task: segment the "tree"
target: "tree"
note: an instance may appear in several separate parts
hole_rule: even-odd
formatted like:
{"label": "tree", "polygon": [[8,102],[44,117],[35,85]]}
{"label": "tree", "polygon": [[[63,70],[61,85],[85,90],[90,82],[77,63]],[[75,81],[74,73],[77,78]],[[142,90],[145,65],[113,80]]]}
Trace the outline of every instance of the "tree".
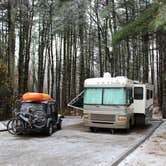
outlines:
{"label": "tree", "polygon": [[10,114],[10,109],[11,95],[11,91],[10,91],[8,78],[7,71],[7,66],[3,63],[2,62],[0,58],[0,77],[4,79],[1,79],[0,82],[0,120],[2,120],[8,118],[8,117]]}
{"label": "tree", "polygon": [[31,38],[32,38],[31,34],[32,30],[33,12],[34,4],[34,0],[32,2],[32,5],[30,10],[28,3],[26,7],[23,3],[20,3],[19,6],[19,43],[19,52],[18,69],[19,76],[18,79],[18,90],[19,94],[23,94],[24,92],[28,91],[28,86],[29,68],[30,54]]}
{"label": "tree", "polygon": [[159,62],[159,72],[157,77],[159,78],[159,88],[158,90],[160,105],[162,109],[163,113],[163,117],[166,117],[166,104],[166,100],[165,77],[166,77],[164,72],[166,68],[165,57],[164,55],[166,51],[165,48],[165,44],[163,36],[164,36],[166,32],[165,29],[166,21],[164,15],[165,15],[163,11],[166,9],[166,5],[165,2],[160,1],[162,2],[152,4],[138,17],[133,21],[126,25],[119,31],[114,34],[113,39],[113,44],[116,45],[122,40],[124,40],[130,36],[132,37],[135,35],[142,35],[143,43],[143,51],[142,49],[143,57],[143,72],[144,70],[143,76],[143,80],[144,82],[148,82],[149,64],[149,63],[148,43],[149,39],[148,35],[151,31],[151,33],[156,33],[156,38],[157,36],[156,42],[157,47],[158,45],[159,56],[159,60],[157,59],[158,64]]}
{"label": "tree", "polygon": [[[27,91],[35,91],[49,93],[54,98],[56,98],[59,109],[66,111],[68,101],[77,95],[83,88],[83,83],[86,78],[90,77],[103,76],[103,72],[111,72],[112,76],[122,75],[134,80],[138,80],[144,82],[150,81],[156,85],[155,89],[158,94],[160,104],[164,110],[165,106],[165,78],[164,74],[165,68],[165,44],[163,36],[165,35],[165,1],[146,0],[144,1],[140,0],[136,1],[126,0],[105,0],[101,1],[97,0],[74,0],[56,1],[52,0],[12,1],[10,0],[5,3],[0,5],[0,58],[2,62],[7,68],[7,77],[12,90],[21,94]],[[13,82],[15,82],[16,87],[13,86]],[[163,112],[164,116],[166,111]]]}
{"label": "tree", "polygon": [[8,0],[8,4],[7,8],[8,14],[8,41],[7,56],[8,70],[8,74],[10,78],[10,83],[9,83],[11,88],[13,88],[14,80],[14,76],[13,78],[14,73],[15,59],[15,13],[14,9],[16,4],[14,1],[10,0]]}

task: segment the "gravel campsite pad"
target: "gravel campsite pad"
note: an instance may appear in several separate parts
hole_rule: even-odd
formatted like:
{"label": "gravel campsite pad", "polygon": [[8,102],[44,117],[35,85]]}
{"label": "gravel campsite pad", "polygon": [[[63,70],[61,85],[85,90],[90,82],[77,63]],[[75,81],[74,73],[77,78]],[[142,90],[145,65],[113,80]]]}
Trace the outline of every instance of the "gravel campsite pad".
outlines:
{"label": "gravel campsite pad", "polygon": [[63,166],[80,166],[109,166],[121,155],[135,144],[145,137],[146,134],[151,130],[160,122],[154,121],[151,126],[143,128],[133,128],[128,132],[120,131],[116,131],[115,134],[110,134],[110,130],[100,130],[95,133],[90,132],[88,128],[83,126],[82,118],[78,117],[67,117],[63,119],[62,130],[56,132],[50,137],[48,137],[41,135],[15,136],[11,135],[7,132],[0,132],[0,165],[24,166],[40,166],[52,165]]}
{"label": "gravel campsite pad", "polygon": [[166,162],[166,121],[162,124],[161,124],[160,128],[156,130],[152,136],[147,140],[146,140],[144,144],[143,144],[135,151],[124,160],[119,166],[127,166],[125,165],[132,166],[150,166],[164,166]]}

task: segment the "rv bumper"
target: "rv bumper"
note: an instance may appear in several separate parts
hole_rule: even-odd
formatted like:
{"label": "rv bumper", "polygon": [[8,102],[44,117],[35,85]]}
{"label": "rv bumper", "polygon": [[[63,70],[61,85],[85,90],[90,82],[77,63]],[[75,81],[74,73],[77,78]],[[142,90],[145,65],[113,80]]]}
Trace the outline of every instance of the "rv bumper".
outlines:
{"label": "rv bumper", "polygon": [[130,126],[129,122],[130,117],[126,115],[116,115],[114,121],[107,121],[97,120],[93,120],[91,119],[91,115],[89,114],[85,114],[84,117],[84,125],[89,127],[104,128],[122,129],[128,129]]}

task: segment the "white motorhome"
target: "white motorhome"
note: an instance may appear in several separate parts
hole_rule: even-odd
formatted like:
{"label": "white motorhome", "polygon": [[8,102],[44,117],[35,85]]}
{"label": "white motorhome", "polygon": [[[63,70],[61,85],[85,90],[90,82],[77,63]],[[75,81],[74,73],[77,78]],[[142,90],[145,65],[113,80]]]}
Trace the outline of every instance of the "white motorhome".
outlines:
{"label": "white motorhome", "polygon": [[[104,128],[119,129],[117,128],[125,129],[129,129],[131,125],[138,124],[144,124],[148,123],[151,119],[152,115],[153,101],[152,97],[153,95],[153,86],[149,84],[142,84],[138,82],[134,81],[122,76],[116,77],[112,77],[107,73],[101,78],[92,78],[86,79],[84,83],[83,106],[83,118],[85,126],[89,126],[92,131],[96,128]],[[71,106],[71,104],[68,105]]]}

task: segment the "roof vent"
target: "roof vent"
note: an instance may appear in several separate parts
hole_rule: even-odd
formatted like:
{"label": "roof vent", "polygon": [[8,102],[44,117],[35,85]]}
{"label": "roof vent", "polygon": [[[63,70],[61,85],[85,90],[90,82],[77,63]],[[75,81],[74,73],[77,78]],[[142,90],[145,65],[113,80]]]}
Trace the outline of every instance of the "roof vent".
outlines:
{"label": "roof vent", "polygon": [[140,82],[138,80],[134,80],[134,84],[139,84]]}
{"label": "roof vent", "polygon": [[104,76],[102,77],[107,78],[111,78],[111,74],[108,72],[104,73]]}

